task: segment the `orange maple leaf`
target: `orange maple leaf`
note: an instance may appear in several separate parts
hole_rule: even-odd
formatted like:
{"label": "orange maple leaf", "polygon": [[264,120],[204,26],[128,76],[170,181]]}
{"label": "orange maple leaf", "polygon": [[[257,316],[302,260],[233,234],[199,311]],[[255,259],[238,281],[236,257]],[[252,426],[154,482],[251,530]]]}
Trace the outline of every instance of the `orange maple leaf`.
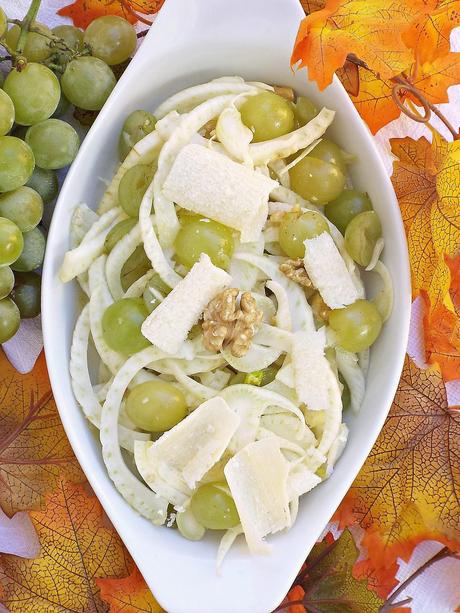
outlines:
{"label": "orange maple leaf", "polygon": [[384,79],[398,74],[410,68],[413,62],[413,54],[403,41],[402,36],[420,10],[421,0],[399,3],[392,0],[377,0],[370,2],[359,0],[328,0],[324,8],[309,15],[301,22],[291,60],[292,65],[300,62],[300,67],[307,66],[310,78],[316,81],[321,90],[331,83],[334,72],[343,65],[349,53],[354,53]]}
{"label": "orange maple leaf", "polygon": [[27,375],[18,374],[0,350],[0,505],[9,516],[18,511],[40,508],[43,494],[55,487],[59,480],[63,478],[79,482],[84,481],[84,476],[73,453],[62,426],[51,392],[44,356],[40,356],[33,370]]}
{"label": "orange maple leaf", "polygon": [[137,13],[148,15],[156,14],[165,0],[75,0],[72,4],[65,6],[58,10],[58,14],[71,18],[75,26],[85,29],[94,19],[106,15],[115,15],[123,17],[132,23],[136,23],[139,19]]}
{"label": "orange maple leaf", "polygon": [[451,275],[451,281],[450,285],[449,292],[453,307],[458,316],[460,317],[460,251],[459,254],[453,257],[446,256],[445,261],[449,268]]}
{"label": "orange maple leaf", "polygon": [[366,531],[362,541],[368,552],[368,558],[358,563],[355,569],[358,575],[370,579],[380,595],[385,598],[394,585],[398,556],[407,561],[416,545],[423,540],[430,539],[438,540],[454,550],[460,550],[460,517],[458,510],[460,503],[460,412],[448,410],[445,387],[438,368],[434,365],[427,370],[419,370],[407,356],[401,379],[388,419],[367,460],[337,512],[337,516],[343,527],[356,521]]}
{"label": "orange maple leaf", "polygon": [[451,31],[460,24],[460,0],[426,0],[419,14],[403,35],[403,39],[407,46],[415,50],[418,60],[422,63],[435,59],[444,55],[448,52],[450,45],[449,39]]}
{"label": "orange maple leaf", "polygon": [[128,576],[120,579],[106,578],[99,578],[95,580],[100,590],[101,598],[110,605],[110,613],[138,613],[142,612],[155,613],[160,613],[164,611],[155,599],[138,569],[134,567],[132,573]]}
{"label": "orange maple leaf", "polygon": [[6,554],[0,557],[0,585],[3,589],[2,601],[12,613],[22,613],[26,611],[106,611],[106,606],[102,601],[95,579],[102,576],[122,576],[131,571],[132,563],[120,539],[103,514],[102,508],[94,495],[88,494],[84,486],[61,481],[57,485],[55,490],[47,496],[45,510],[30,512],[41,543],[43,555],[33,560],[27,560]]}

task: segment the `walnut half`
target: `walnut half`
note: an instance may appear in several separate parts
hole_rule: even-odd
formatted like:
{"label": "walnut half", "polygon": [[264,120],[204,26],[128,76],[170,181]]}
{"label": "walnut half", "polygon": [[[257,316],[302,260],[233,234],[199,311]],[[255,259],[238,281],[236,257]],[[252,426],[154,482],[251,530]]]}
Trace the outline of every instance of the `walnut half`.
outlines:
{"label": "walnut half", "polygon": [[284,274],[290,279],[305,288],[312,288],[312,283],[305,269],[303,261],[300,257],[296,259],[289,259],[281,264],[280,263],[279,270]]}
{"label": "walnut half", "polygon": [[243,292],[238,305],[239,290],[235,288],[229,288],[218,294],[208,305],[205,309],[202,327],[204,333],[203,342],[206,349],[217,352],[226,347],[230,348],[231,354],[235,357],[243,357],[249,349],[253,337],[263,318],[263,312],[258,308],[255,300],[250,292]]}

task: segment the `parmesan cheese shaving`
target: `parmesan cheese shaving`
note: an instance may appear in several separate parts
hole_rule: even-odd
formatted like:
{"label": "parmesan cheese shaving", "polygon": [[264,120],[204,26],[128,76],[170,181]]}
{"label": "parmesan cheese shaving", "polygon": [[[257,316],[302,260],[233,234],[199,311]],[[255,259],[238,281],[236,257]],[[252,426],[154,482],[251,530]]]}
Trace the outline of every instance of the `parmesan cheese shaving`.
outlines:
{"label": "parmesan cheese shaving", "polygon": [[237,163],[214,151],[198,145],[191,144],[184,147],[178,155],[164,184],[163,193],[166,197],[187,210],[200,214],[240,231],[242,242],[249,242],[258,240],[268,214],[268,199],[270,192],[278,183]]}
{"label": "parmesan cheese shaving", "polygon": [[212,264],[208,255],[202,254],[199,261],[195,264],[187,275],[170,293],[164,300],[147,318],[142,325],[142,334],[153,344],[171,355],[177,353],[181,345],[209,302],[221,291],[230,284],[231,278],[226,272]]}
{"label": "parmesan cheese shaving", "polygon": [[287,484],[288,478],[289,466],[280,449],[279,444],[275,439],[270,437],[249,444],[236,454],[226,465],[224,471],[229,487],[237,508],[246,539],[251,553],[258,554],[265,554],[270,551],[270,547],[264,540],[265,536],[282,530],[290,525],[289,501]]}

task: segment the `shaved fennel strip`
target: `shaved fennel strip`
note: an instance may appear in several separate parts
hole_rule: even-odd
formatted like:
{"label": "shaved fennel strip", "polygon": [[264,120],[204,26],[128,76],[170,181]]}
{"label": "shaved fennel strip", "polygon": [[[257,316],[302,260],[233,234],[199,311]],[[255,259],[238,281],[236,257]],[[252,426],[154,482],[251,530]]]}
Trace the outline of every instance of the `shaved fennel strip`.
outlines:
{"label": "shaved fennel strip", "polygon": [[292,347],[292,333],[288,331],[263,323],[262,323],[253,338],[253,342],[269,347],[275,348],[285,352],[290,352]]}
{"label": "shaved fennel strip", "polygon": [[154,131],[148,134],[135,145],[123,162],[118,168],[114,176],[106,190],[100,202],[98,209],[98,214],[103,214],[118,205],[118,189],[122,178],[129,169],[142,162],[149,160],[153,155],[161,146],[163,142],[157,131]]}
{"label": "shaved fennel strip", "polygon": [[236,94],[254,92],[257,88],[254,86],[243,82],[227,81],[211,81],[213,82],[190,87],[175,94],[166,100],[157,107],[153,114],[157,119],[161,119],[168,113],[174,110],[183,113],[197,107],[204,102],[219,96],[231,94],[233,98]]}
{"label": "shaved fennel strip", "polygon": [[286,289],[279,283],[273,280],[271,280],[266,282],[266,287],[273,292],[277,301],[277,309],[275,317],[277,327],[288,331],[292,331],[292,320],[290,311],[288,295]]}
{"label": "shaved fennel strip", "polygon": [[181,281],[182,277],[176,273],[168,260],[161,247],[155,232],[151,219],[152,200],[154,189],[154,182],[152,182],[145,193],[140,206],[139,213],[139,223],[145,251],[150,260],[154,270],[169,287],[173,287]]}
{"label": "shaved fennel strip", "polygon": [[[258,269],[249,263],[236,259],[233,257],[230,263],[229,272],[233,280],[233,285],[243,291],[248,291],[252,290],[257,280],[258,274]],[[234,250],[234,254],[247,253],[251,253],[257,255],[262,255],[264,251],[264,239],[262,235],[257,242],[239,243]]]}
{"label": "shaved fennel strip", "polygon": [[[303,198],[295,192],[280,185],[270,192],[270,199],[285,205],[287,210],[292,210],[292,206],[299,206],[303,208],[315,211],[320,213],[320,209],[308,201]],[[269,205],[269,210],[281,210]]]}
{"label": "shaved fennel strip", "polygon": [[107,283],[113,298],[116,301],[123,297],[124,293],[121,281],[121,273],[123,266],[127,260],[134,252],[136,248],[141,242],[141,235],[138,223],[126,235],[121,238],[113,248],[107,258],[105,270]]}
{"label": "shaved fennel strip", "polygon": [[120,449],[117,426],[120,407],[124,394],[130,382],[137,372],[159,357],[163,355],[157,348],[149,347],[128,359],[115,376],[114,380],[102,409],[100,434],[103,456],[109,475],[120,493],[133,508],[156,524],[161,524],[165,521],[167,509],[167,501],[153,492],[137,479],[129,470],[124,462]]}
{"label": "shaved fennel strip", "polygon": [[240,372],[248,373],[264,369],[266,368],[278,359],[282,352],[282,350],[278,347],[266,347],[256,343],[257,342],[252,342],[246,354],[241,357],[234,357],[229,349],[227,348],[222,349],[221,352],[228,364],[236,370]]}
{"label": "shaved fennel strip", "polygon": [[150,280],[155,274],[155,270],[150,270],[137,280],[128,288],[124,294],[123,298],[134,298],[142,296],[144,292],[147,288]]}
{"label": "shaved fennel strip", "polygon": [[269,168],[275,173],[277,179],[282,187],[287,188],[285,189],[290,189],[290,177],[287,171],[288,167],[286,163],[283,159],[274,160],[268,164]]}
{"label": "shaved fennel strip", "polygon": [[70,225],[70,244],[72,249],[78,246],[94,224],[99,220],[99,216],[85,204],[83,203],[76,206],[72,214]]}
{"label": "shaved fennel strip", "polygon": [[173,242],[179,228],[177,216],[174,204],[163,195],[162,188],[177,155],[182,147],[187,144],[196,132],[209,121],[221,113],[223,109],[231,103],[234,97],[226,95],[210,99],[195,108],[185,116],[161,150],[158,160],[158,168],[153,180],[153,198],[159,242],[164,246],[170,246]]}
{"label": "shaved fennel strip", "polygon": [[288,171],[294,167],[301,161],[320,143],[322,139],[320,138],[312,142],[312,143],[307,147],[293,160],[288,164],[287,164],[283,170],[283,173],[288,173]]}
{"label": "shaved fennel strip", "polygon": [[354,413],[357,413],[361,407],[365,392],[365,377],[359,365],[357,355],[346,351],[338,347],[336,347],[335,351],[338,369],[345,381],[350,391],[351,404],[351,408]]}
{"label": "shaved fennel strip", "polygon": [[221,539],[219,545],[217,555],[217,571],[219,575],[224,558],[227,554],[233,545],[236,539],[239,535],[243,534],[243,529],[240,524],[233,528],[227,530],[224,535]]}
{"label": "shaved fennel strip", "polygon": [[378,262],[384,248],[385,243],[383,238],[379,238],[376,242],[371,258],[371,259],[368,265],[365,269],[367,271],[372,271],[375,267],[377,263]]}
{"label": "shaved fennel strip", "polygon": [[178,364],[172,360],[169,359],[165,361],[179,383],[187,390],[201,401],[208,400],[219,394],[219,391],[213,388],[204,385],[196,381],[184,373]]}
{"label": "shaved fennel strip", "polygon": [[387,321],[391,314],[393,307],[394,293],[392,280],[388,270],[381,260],[378,260],[372,271],[378,274],[382,280],[383,286],[372,300],[377,308],[382,318],[383,323]]}

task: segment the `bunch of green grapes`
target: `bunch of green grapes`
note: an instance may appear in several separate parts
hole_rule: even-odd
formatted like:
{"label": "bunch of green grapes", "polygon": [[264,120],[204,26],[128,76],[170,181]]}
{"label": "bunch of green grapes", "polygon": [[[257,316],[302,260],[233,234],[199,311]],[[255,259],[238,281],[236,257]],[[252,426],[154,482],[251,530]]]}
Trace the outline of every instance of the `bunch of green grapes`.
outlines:
{"label": "bunch of green grapes", "polygon": [[[41,224],[44,208],[56,198],[58,191],[58,180],[56,171],[68,167],[76,157],[80,143],[79,136],[73,127],[61,118],[70,110],[71,105],[87,111],[100,111],[115,85],[116,78],[112,68],[129,60],[136,48],[137,36],[131,24],[120,17],[106,16],[94,20],[84,32],[74,26],[62,25],[51,30],[45,25],[33,20],[28,28],[24,26],[26,21],[9,20],[0,6],[0,46],[6,51],[1,66],[10,66],[7,74],[1,72],[0,87],[0,344],[14,336],[22,318],[36,317],[40,312],[40,296],[41,278],[39,272],[45,253],[45,232]],[[26,19],[34,19],[39,2],[33,0]]]}

